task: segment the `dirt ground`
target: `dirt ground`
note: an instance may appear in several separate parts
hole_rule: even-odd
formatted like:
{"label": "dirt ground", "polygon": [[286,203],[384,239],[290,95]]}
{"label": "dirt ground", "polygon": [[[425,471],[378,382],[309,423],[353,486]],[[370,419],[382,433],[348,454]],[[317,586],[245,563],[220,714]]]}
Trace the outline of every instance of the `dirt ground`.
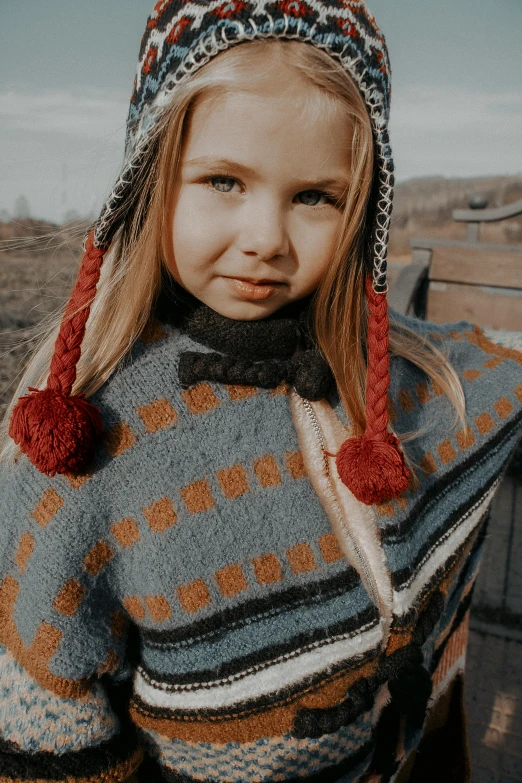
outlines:
{"label": "dirt ground", "polygon": [[76,277],[81,250],[81,241],[67,234],[47,239],[28,237],[17,240],[4,240],[0,242],[0,418],[16,388],[19,376],[28,356],[38,342],[40,331],[49,316],[62,307],[68,296]]}

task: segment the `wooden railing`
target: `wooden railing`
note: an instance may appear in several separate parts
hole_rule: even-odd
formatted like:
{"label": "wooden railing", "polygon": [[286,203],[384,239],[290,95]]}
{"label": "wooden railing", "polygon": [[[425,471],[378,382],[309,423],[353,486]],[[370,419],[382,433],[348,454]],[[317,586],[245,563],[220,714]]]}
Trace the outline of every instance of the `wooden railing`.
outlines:
{"label": "wooden railing", "polygon": [[479,242],[479,232],[481,223],[490,222],[496,222],[522,215],[522,199],[511,204],[505,205],[495,208],[488,208],[488,201],[486,197],[480,194],[474,194],[469,201],[469,209],[466,210],[462,209],[454,210],[452,214],[453,220],[457,222],[464,222],[468,224],[468,242],[473,243]]}
{"label": "wooden railing", "polygon": [[522,214],[522,200],[496,208],[488,208],[487,198],[477,194],[470,199],[469,209],[454,210],[452,216],[455,221],[468,223],[468,237],[466,241],[425,238],[411,238],[412,263],[403,268],[389,294],[390,306],[397,311],[441,323],[464,318],[492,328],[522,331],[522,245],[493,244],[480,242],[480,227],[482,223],[505,220]]}

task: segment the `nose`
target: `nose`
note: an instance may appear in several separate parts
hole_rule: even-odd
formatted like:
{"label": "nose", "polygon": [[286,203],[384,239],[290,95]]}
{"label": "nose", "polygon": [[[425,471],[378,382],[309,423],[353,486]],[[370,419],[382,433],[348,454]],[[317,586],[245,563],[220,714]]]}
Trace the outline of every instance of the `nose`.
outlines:
{"label": "nose", "polygon": [[265,261],[278,257],[285,257],[289,255],[290,249],[290,241],[284,209],[275,199],[265,199],[263,200],[254,200],[242,211],[239,240],[240,250],[246,255],[255,256]]}

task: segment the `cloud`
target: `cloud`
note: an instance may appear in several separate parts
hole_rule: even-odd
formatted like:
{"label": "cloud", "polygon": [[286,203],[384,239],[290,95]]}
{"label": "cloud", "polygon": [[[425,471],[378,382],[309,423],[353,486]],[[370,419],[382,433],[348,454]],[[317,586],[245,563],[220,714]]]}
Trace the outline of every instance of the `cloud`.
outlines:
{"label": "cloud", "polygon": [[38,94],[24,93],[8,90],[0,93],[0,131],[24,131],[40,133],[50,133],[71,134],[81,138],[99,139],[115,133],[121,133],[125,125],[128,103],[119,97],[103,97],[93,94],[85,94],[77,95],[69,91],[47,91]]}
{"label": "cloud", "polygon": [[443,174],[447,176],[467,176],[488,174],[517,173],[522,171],[522,94],[518,92],[491,93],[483,91],[429,86],[404,89],[393,96],[390,128],[399,178],[432,174]]}
{"label": "cloud", "polygon": [[39,93],[9,90],[2,90],[0,97],[0,207],[12,211],[17,195],[24,194],[29,199],[32,215],[59,221],[68,210],[74,209],[83,214],[96,212],[116,178],[123,158],[125,126],[128,104],[120,96],[102,95],[91,92],[76,94],[71,91],[43,91]]}

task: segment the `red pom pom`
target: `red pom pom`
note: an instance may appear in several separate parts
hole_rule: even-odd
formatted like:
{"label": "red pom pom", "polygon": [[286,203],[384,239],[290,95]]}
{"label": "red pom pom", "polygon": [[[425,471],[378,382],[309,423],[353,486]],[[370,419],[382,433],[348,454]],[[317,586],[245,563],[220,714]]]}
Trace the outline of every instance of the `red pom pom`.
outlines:
{"label": "red pom pom", "polygon": [[20,398],[13,409],[9,429],[9,435],[21,448],[38,470],[51,476],[57,473],[77,472],[84,467],[94,452],[97,436],[102,432],[103,427],[99,410],[86,400],[85,395],[68,396],[48,388],[41,390],[29,388],[32,393]]}
{"label": "red pom pom", "polygon": [[409,484],[410,472],[404,461],[404,457],[399,447],[399,441],[393,434],[387,433],[384,441],[364,437],[346,440],[341,446],[336,458],[337,468],[340,478],[358,500],[368,505],[378,504],[398,496],[408,488]]}

